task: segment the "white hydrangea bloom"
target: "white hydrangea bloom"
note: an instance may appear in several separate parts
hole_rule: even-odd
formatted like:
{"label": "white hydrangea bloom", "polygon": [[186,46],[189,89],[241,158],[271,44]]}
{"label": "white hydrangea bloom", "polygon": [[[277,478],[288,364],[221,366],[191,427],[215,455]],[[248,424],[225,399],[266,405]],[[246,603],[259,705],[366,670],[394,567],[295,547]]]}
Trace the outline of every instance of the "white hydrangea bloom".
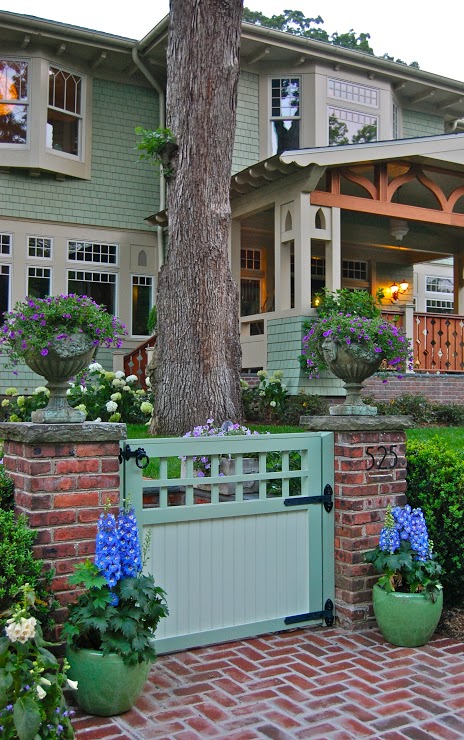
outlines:
{"label": "white hydrangea bloom", "polygon": [[145,382],[148,388],[149,387],[151,386],[151,381],[149,377],[147,375],[145,378]]}
{"label": "white hydrangea bloom", "polygon": [[127,376],[126,381],[126,383],[137,382],[138,379],[136,375],[132,374],[132,375]]}
{"label": "white hydrangea bloom", "polygon": [[44,386],[39,386],[34,390],[34,394],[44,393],[48,396],[46,397],[50,396],[50,392],[48,388]]}
{"label": "white hydrangea bloom", "polygon": [[111,400],[116,402],[121,400],[122,396],[121,393],[117,392],[112,394],[111,394],[110,398]]}
{"label": "white hydrangea bloom", "polygon": [[125,373],[123,371],[119,370],[115,372],[115,378],[120,379],[125,377]]}
{"label": "white hydrangea bloom", "polygon": [[106,408],[109,413],[115,412],[117,410],[118,406],[119,405],[115,402],[111,400],[106,403]]}
{"label": "white hydrangea bloom", "polygon": [[153,410],[153,406],[150,402],[146,401],[143,401],[140,407],[142,413],[148,414],[151,414]]}
{"label": "white hydrangea bloom", "polygon": [[125,381],[119,378],[114,378],[112,381],[112,385],[117,388],[125,385]]}
{"label": "white hydrangea bloom", "polygon": [[128,392],[126,391],[131,391],[131,390],[130,386],[126,385],[125,384],[122,388],[123,391]]}
{"label": "white hydrangea bloom", "polygon": [[101,364],[96,362],[89,364],[88,370],[91,372],[104,372],[104,370]]}

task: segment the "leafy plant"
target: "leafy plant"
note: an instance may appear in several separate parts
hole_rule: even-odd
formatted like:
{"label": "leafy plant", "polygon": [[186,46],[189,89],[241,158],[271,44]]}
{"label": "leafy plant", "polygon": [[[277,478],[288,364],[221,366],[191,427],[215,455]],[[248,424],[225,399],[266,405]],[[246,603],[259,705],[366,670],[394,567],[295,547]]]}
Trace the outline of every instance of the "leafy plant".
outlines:
{"label": "leafy plant", "polygon": [[100,421],[140,423],[146,423],[150,418],[153,408],[150,395],[142,388],[136,375],[127,375],[122,371],[111,372],[106,370],[98,363],[94,362],[71,382],[67,394],[70,405],[85,412],[89,421]]}
{"label": "leafy plant", "polygon": [[[248,428],[236,423],[226,422],[220,427],[214,425],[214,419],[208,419],[205,425],[200,425],[183,435],[185,437],[209,437],[214,436],[218,437],[242,435],[250,436],[259,434],[259,432],[253,432]],[[210,476],[211,464],[211,459],[207,456],[193,456],[193,466],[198,477]],[[231,460],[233,456],[228,455],[223,457]],[[181,459],[185,461],[186,457]]]}
{"label": "leafy plant", "polygon": [[281,418],[285,408],[285,404],[288,394],[286,386],[283,382],[283,372],[277,369],[270,377],[267,371],[260,369],[257,373],[259,380],[258,386],[251,386],[244,380],[241,381],[242,389],[242,399],[244,403],[246,418],[257,419],[265,423],[271,423]]}
{"label": "leafy plant", "polygon": [[424,516],[420,508],[412,509],[410,505],[402,507],[387,508],[385,523],[380,535],[379,544],[374,550],[365,554],[365,561],[373,564],[377,572],[382,574],[376,583],[387,592],[399,591],[409,593],[423,593],[434,601],[442,587],[440,580],[441,567],[437,561],[430,541]]}
{"label": "leafy plant", "polygon": [[157,309],[155,304],[151,309],[149,315],[147,326],[150,336],[153,336],[155,334],[157,323]]}
{"label": "leafy plant", "polygon": [[98,522],[97,545],[95,564],[88,561],[77,565],[69,581],[72,585],[82,585],[85,590],[79,597],[77,603],[70,605],[68,619],[62,631],[72,649],[86,648],[119,655],[127,666],[142,662],[155,660],[154,633],[160,619],[167,616],[168,612],[164,590],[155,584],[153,575],[142,575],[142,559],[136,521],[133,509],[120,509],[118,520],[109,512],[102,513]]}
{"label": "leafy plant", "polygon": [[445,602],[450,605],[464,605],[464,539],[462,535],[464,528],[464,458],[462,453],[443,448],[438,435],[428,442],[408,441],[407,448],[407,497],[411,505],[421,507],[427,520],[430,534],[439,559],[443,566],[442,578]]}
{"label": "leafy plant", "polygon": [[[307,321],[304,326],[306,333],[303,339],[303,349],[299,359],[302,368],[306,370],[310,378],[318,377],[321,371],[328,369],[323,343],[329,341],[342,346],[351,346],[360,354],[377,355],[387,369],[400,370],[411,367],[411,352],[408,339],[402,330],[394,324],[382,319],[380,309],[375,300],[367,291],[342,289],[332,293],[326,290],[318,294],[317,319]],[[378,291],[377,298],[381,297],[383,291]]]}
{"label": "leafy plant", "polygon": [[171,159],[177,150],[177,146],[175,136],[169,128],[160,128],[153,130],[148,130],[141,127],[135,127],[135,134],[141,138],[136,145],[136,149],[140,152],[138,161],[149,160],[153,161],[157,165],[162,166],[165,177],[169,178],[173,173],[173,169],[171,163]]}
{"label": "leafy plant", "polygon": [[34,391],[32,395],[28,396],[20,394],[16,388],[12,387],[6,389],[5,394],[7,397],[2,400],[0,407],[0,420],[14,422],[23,422],[31,420],[31,413],[36,410],[43,408],[47,405],[50,392],[45,386],[39,386]]}
{"label": "leafy plant", "polygon": [[53,575],[53,571],[45,571],[43,561],[34,557],[32,550],[37,534],[34,530],[29,527],[27,518],[24,514],[16,517],[13,511],[5,511],[0,508],[0,613],[9,608],[20,588],[24,587],[27,582],[36,594],[34,606],[36,610],[35,616],[39,619],[46,630],[50,629],[52,624],[51,612],[56,603],[51,594],[50,586]]}
{"label": "leafy plant", "polygon": [[0,509],[7,511],[11,511],[14,506],[14,483],[11,477],[6,472],[3,464],[0,462]]}
{"label": "leafy plant", "polygon": [[63,740],[71,740],[75,737],[70,718],[75,713],[67,709],[63,693],[63,689],[67,682],[66,674],[67,666],[65,662],[62,670],[54,655],[47,648],[52,645],[44,640],[40,626],[31,614],[35,601],[35,593],[28,583],[20,589],[22,599],[10,610],[3,615],[8,617],[4,636],[0,637],[0,732],[3,740],[43,740],[59,738]]}
{"label": "leafy plant", "polygon": [[36,353],[46,356],[52,346],[58,347],[60,342],[67,339],[74,334],[85,334],[95,346],[103,344],[107,347],[115,346],[120,347],[127,328],[114,316],[108,313],[105,307],[98,304],[89,297],[70,294],[39,298],[27,297],[24,302],[17,302],[13,310],[4,314],[5,320],[0,330],[0,343],[11,364],[15,364],[26,359],[28,355]]}

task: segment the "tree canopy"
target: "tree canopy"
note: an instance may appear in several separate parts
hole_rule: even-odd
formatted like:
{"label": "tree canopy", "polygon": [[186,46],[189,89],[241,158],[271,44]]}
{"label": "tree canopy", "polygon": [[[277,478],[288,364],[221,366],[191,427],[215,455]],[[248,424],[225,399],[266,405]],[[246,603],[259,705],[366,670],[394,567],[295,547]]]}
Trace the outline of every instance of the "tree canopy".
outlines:
{"label": "tree canopy", "polygon": [[[313,39],[374,55],[374,51],[369,43],[371,37],[369,33],[357,33],[352,29],[344,33],[335,32],[331,34],[321,27],[324,22],[321,16],[313,17],[305,17],[302,11],[287,9],[283,10],[281,14],[273,15],[269,17],[258,11],[253,11],[245,7],[242,20],[261,26],[308,38]],[[384,53],[381,58],[403,64],[408,64],[402,60]],[[418,68],[419,64],[415,61],[408,65]]]}

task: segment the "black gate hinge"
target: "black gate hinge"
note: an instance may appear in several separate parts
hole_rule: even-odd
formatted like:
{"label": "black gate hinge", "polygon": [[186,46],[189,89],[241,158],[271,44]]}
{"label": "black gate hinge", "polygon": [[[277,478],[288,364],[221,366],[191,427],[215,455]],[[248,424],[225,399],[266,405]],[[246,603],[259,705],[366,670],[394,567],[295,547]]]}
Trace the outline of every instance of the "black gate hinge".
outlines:
{"label": "black gate hinge", "polygon": [[324,488],[324,493],[320,496],[296,496],[287,498],[283,501],[285,506],[297,506],[322,503],[327,513],[331,512],[333,508],[333,490],[331,484],[326,484]]}
{"label": "black gate hinge", "polygon": [[326,626],[332,626],[334,623],[334,605],[331,599],[327,599],[324,605],[324,609],[320,611],[311,612],[287,617],[283,620],[286,625],[297,624],[302,622],[315,620],[324,619]]}
{"label": "black gate hinge", "polygon": [[140,447],[135,450],[131,449],[130,445],[126,444],[123,449],[120,448],[119,456],[118,456],[120,464],[124,461],[122,460],[128,461],[135,456],[135,462],[137,467],[143,469],[147,467],[149,463],[149,458],[145,450]]}

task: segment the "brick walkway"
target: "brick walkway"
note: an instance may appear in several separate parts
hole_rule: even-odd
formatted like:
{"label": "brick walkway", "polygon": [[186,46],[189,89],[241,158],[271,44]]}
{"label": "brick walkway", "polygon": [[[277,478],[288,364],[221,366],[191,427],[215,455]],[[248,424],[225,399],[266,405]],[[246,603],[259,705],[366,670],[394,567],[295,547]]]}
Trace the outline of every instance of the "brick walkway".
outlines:
{"label": "brick walkway", "polygon": [[387,645],[376,629],[360,633],[350,633],[332,629],[311,629],[282,633],[160,657],[152,670],[144,692],[134,709],[121,716],[107,719],[86,716],[77,712],[74,723],[78,740],[119,739],[196,740],[200,738],[226,738],[232,740],[311,738],[318,740],[343,740],[371,738],[385,740],[462,740],[464,736],[464,644],[437,635],[426,647],[410,649]]}

